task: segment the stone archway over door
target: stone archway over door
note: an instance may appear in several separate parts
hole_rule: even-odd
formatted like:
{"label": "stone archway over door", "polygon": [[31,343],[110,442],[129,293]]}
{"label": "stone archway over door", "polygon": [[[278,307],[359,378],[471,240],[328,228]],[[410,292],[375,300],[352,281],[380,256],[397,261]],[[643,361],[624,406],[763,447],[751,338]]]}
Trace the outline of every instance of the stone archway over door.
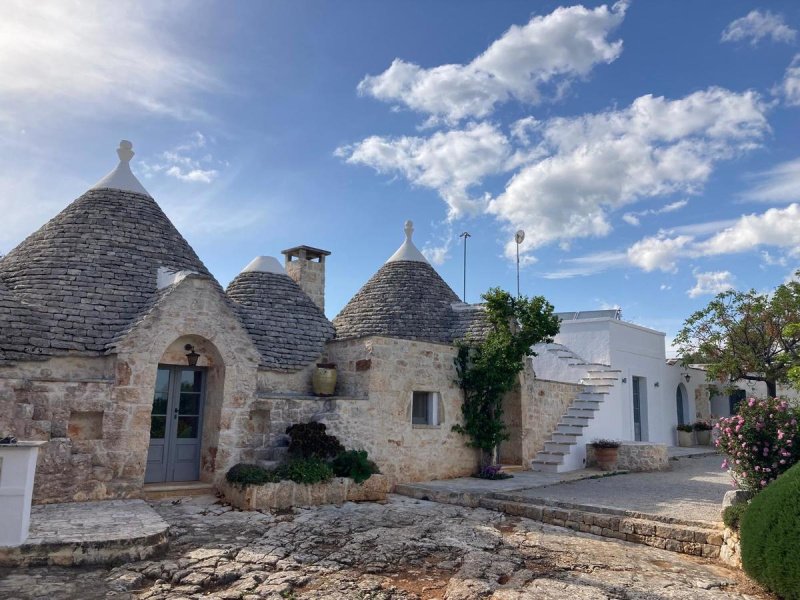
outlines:
{"label": "stone archway over door", "polygon": [[200,459],[207,376],[205,368],[173,365],[158,365],[151,418],[150,436],[145,477],[145,483],[196,481],[200,479]]}

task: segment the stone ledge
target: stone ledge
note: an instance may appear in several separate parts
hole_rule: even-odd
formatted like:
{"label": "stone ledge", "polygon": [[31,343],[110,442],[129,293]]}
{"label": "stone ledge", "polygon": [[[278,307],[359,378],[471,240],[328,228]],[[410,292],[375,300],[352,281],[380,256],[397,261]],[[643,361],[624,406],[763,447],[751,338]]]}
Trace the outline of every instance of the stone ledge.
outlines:
{"label": "stone ledge", "polygon": [[241,510],[280,510],[296,507],[304,507],[328,504],[342,504],[347,501],[356,502],[385,501],[390,487],[388,478],[384,475],[377,474],[360,484],[355,483],[352,479],[337,477],[326,483],[310,484],[299,484],[292,481],[283,481],[258,485],[236,486],[223,479],[218,486],[228,502]]}
{"label": "stone ledge", "polygon": [[0,547],[0,566],[7,567],[56,565],[61,566],[71,566],[124,563],[147,559],[165,550],[168,544],[168,525],[151,507],[141,500],[113,500],[109,501],[39,505],[32,508],[30,535],[23,545],[12,547]]}
{"label": "stone ledge", "polygon": [[311,401],[322,402],[331,400],[352,401],[368,401],[370,397],[352,396],[342,396],[338,395],[330,396],[318,396],[310,394],[303,394],[276,392],[260,391],[255,395],[260,399],[290,400]]}
{"label": "stone ledge", "polygon": [[[620,445],[618,452],[617,469],[633,472],[670,470],[668,450],[666,444],[646,442],[623,441]],[[586,468],[596,467],[595,450],[591,444],[586,444]]]}

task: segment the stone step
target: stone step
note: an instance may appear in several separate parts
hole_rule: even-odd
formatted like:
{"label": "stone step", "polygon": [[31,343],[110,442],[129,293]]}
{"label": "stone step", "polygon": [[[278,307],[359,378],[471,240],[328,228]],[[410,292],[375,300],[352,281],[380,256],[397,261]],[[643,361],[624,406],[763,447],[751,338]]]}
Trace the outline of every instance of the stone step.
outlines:
{"label": "stone step", "polygon": [[518,472],[526,470],[525,469],[524,465],[518,465],[505,464],[501,465],[501,472],[511,473]]}
{"label": "stone step", "polygon": [[601,375],[591,376],[591,375],[583,378],[584,384],[588,383],[594,386],[599,386],[612,385],[618,381],[618,377],[613,375],[607,376],[599,376]]}
{"label": "stone step", "polygon": [[569,408],[567,414],[563,415],[561,419],[559,424],[579,425],[584,426],[588,426],[589,421],[592,419],[592,415],[583,415],[577,416],[569,413]]}
{"label": "stone step", "polygon": [[558,473],[560,464],[556,463],[548,463],[534,459],[531,463],[531,470],[541,472]]}
{"label": "stone step", "polygon": [[557,431],[551,435],[551,442],[558,442],[567,443],[573,445],[577,443],[577,439],[582,434],[578,433],[561,433]]}
{"label": "stone step", "polygon": [[591,420],[594,416],[594,414],[599,408],[595,406],[590,407],[576,406],[574,402],[567,410],[567,412],[565,416],[583,418]]}
{"label": "stone step", "polygon": [[154,500],[192,496],[210,495],[214,496],[217,492],[214,485],[206,482],[167,482],[163,483],[151,483],[143,485],[143,495],[145,500]]}
{"label": "stone step", "polygon": [[572,446],[574,446],[576,442],[575,441],[569,442],[565,442],[549,441],[545,442],[544,451],[549,453],[553,452],[557,453],[568,454],[570,451]]}
{"label": "stone step", "polygon": [[576,400],[572,402],[571,408],[595,411],[599,410],[602,403],[602,401],[592,400]]}
{"label": "stone step", "polygon": [[584,392],[577,393],[576,400],[590,401],[597,402],[603,402],[608,394],[604,392]]}
{"label": "stone step", "polygon": [[577,425],[573,424],[559,423],[557,426],[555,433],[564,434],[574,434],[583,435],[583,429],[587,427],[587,425]]}

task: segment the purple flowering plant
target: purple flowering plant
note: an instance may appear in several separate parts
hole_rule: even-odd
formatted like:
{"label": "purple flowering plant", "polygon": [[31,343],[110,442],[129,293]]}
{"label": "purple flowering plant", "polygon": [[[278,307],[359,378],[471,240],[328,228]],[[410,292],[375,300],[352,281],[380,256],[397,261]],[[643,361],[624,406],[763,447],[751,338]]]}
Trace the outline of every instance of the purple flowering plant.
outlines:
{"label": "purple flowering plant", "polygon": [[729,469],[736,485],[741,488],[757,491],[765,487],[800,459],[800,434],[798,430],[799,411],[784,400],[777,398],[760,399],[750,398],[746,403],[742,402],[737,415],[721,419],[716,423],[717,437],[714,444],[727,456],[722,464],[722,469]]}

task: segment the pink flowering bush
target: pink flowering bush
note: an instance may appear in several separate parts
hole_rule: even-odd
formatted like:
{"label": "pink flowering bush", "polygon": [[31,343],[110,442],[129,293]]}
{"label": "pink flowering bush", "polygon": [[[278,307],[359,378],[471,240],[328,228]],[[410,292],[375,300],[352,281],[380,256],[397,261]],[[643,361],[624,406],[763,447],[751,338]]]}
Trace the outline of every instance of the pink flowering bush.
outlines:
{"label": "pink flowering bush", "polygon": [[787,401],[776,398],[764,399],[751,398],[746,402],[741,404],[737,415],[720,419],[715,426],[718,433],[715,445],[727,456],[721,467],[730,470],[736,484],[743,488],[757,491],[765,487],[800,459],[800,434],[798,430],[798,411],[789,405]]}

